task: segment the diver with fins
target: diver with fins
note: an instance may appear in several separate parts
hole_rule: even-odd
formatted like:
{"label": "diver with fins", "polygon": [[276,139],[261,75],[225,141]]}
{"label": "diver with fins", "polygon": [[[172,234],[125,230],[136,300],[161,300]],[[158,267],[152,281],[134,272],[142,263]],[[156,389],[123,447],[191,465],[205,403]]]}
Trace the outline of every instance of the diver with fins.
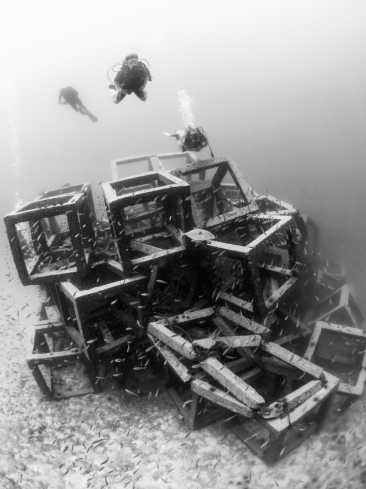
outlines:
{"label": "diver with fins", "polygon": [[187,126],[185,131],[179,129],[174,133],[172,134],[164,132],[165,135],[171,137],[175,137],[181,150],[183,151],[193,151],[198,152],[207,146],[210,148],[211,157],[215,157],[210,146],[207,136],[202,127],[195,128],[193,124],[189,123]]}
{"label": "diver with fins", "polygon": [[126,95],[133,93],[142,101],[146,101],[147,97],[147,93],[145,89],[147,82],[152,80],[152,79],[149,69],[145,63],[140,59],[136,53],[130,53],[125,57],[124,61],[113,66],[109,69],[112,69],[116,66],[121,65],[120,69],[114,79],[114,83],[109,85],[110,90],[114,103],[118,104],[124,99]]}
{"label": "diver with fins", "polygon": [[88,116],[92,122],[97,122],[98,118],[88,111],[88,110],[82,102],[79,97],[79,93],[72,87],[68,86],[61,89],[59,95],[58,99],[58,103],[61,104],[69,105],[77,112],[83,115],[88,115]]}

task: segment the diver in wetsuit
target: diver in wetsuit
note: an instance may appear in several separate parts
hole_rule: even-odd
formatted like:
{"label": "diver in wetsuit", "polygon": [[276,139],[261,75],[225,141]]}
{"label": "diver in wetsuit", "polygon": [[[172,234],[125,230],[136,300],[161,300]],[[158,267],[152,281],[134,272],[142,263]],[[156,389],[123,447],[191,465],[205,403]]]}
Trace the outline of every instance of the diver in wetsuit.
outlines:
{"label": "diver in wetsuit", "polygon": [[69,105],[77,112],[83,115],[87,115],[93,123],[98,121],[97,117],[90,113],[79,98],[79,93],[72,87],[68,86],[61,89],[59,95],[58,99],[58,103],[61,104]]}
{"label": "diver in wetsuit", "polygon": [[211,152],[211,156],[214,157],[214,156],[210,147],[207,136],[202,127],[195,128],[191,122],[187,127],[185,131],[178,129],[174,134],[164,133],[166,135],[171,137],[175,137],[181,150],[183,151],[193,151],[198,152],[207,146],[209,146]]}
{"label": "diver in wetsuit", "polygon": [[147,82],[152,80],[148,67],[137,57],[139,56],[135,53],[131,53],[125,57],[120,70],[114,79],[114,85],[109,85],[114,103],[118,104],[124,99],[126,95],[133,93],[142,101],[146,101],[147,97],[147,93],[145,89]]}

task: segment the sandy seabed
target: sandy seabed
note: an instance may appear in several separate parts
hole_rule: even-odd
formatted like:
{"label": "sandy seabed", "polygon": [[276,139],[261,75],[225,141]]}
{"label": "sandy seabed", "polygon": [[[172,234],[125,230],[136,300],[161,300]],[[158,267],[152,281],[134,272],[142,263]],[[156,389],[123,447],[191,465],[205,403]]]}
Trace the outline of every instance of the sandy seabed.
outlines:
{"label": "sandy seabed", "polygon": [[15,279],[4,278],[0,285],[1,321],[0,372],[0,489],[28,488],[33,489],[89,488],[181,489],[217,488],[266,489],[276,488],[299,489],[360,489],[366,487],[366,439],[365,393],[345,413],[332,409],[320,431],[304,441],[300,446],[274,465],[267,465],[250,451],[228,428],[222,420],[198,431],[190,432],[163,385],[151,387],[151,395],[138,398],[123,391],[106,390],[102,393],[55,402],[45,401],[25,361],[26,353],[29,349],[33,325],[38,319],[41,295],[37,287],[24,287]]}

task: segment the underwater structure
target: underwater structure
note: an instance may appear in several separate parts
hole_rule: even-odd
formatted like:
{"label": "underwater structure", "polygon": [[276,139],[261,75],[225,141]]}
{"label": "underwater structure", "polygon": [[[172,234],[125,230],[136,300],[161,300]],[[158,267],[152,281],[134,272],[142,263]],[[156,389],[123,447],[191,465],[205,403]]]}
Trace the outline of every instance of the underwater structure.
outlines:
{"label": "underwater structure", "polygon": [[[107,382],[138,396],[138,385],[160,375],[169,393],[190,429],[197,429],[221,418],[255,454],[273,462],[287,454],[319,428],[337,397],[347,404],[361,395],[366,377],[366,332],[362,327],[364,320],[346,281],[344,266],[317,258],[318,229],[312,218],[300,214],[294,206],[269,195],[260,195],[246,182],[232,158],[227,156],[200,161],[190,152],[157,155],[141,155],[112,161],[112,180],[101,184],[106,215],[97,220],[90,184],[69,185],[48,192],[4,217],[14,262],[23,285],[39,285],[48,296],[40,308],[40,319],[34,326],[33,342],[27,356],[27,363],[43,395],[51,401],[100,391]],[[64,391],[57,382],[65,366],[83,363],[89,386]],[[146,172],[128,177],[121,176],[125,165],[145,164]],[[130,387],[131,374],[137,387]]]}

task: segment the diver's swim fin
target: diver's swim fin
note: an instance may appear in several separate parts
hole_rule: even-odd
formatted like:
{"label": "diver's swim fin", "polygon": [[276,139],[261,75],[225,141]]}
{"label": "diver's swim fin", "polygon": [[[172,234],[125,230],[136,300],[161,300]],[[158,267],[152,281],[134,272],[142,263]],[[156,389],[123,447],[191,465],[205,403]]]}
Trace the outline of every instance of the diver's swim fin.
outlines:
{"label": "diver's swim fin", "polygon": [[179,139],[179,135],[175,133],[174,134],[166,133],[168,132],[163,132],[163,134],[169,137],[176,137],[174,138]]}
{"label": "diver's swim fin", "polygon": [[88,111],[87,114],[90,120],[95,123],[96,122],[98,121],[98,118],[92,114]]}
{"label": "diver's swim fin", "polygon": [[[117,89],[114,84],[110,84],[109,87],[109,91],[112,98],[115,103],[116,101],[117,93]],[[119,99],[121,95],[121,93],[120,92],[119,95]],[[118,99],[117,102],[119,101]]]}

